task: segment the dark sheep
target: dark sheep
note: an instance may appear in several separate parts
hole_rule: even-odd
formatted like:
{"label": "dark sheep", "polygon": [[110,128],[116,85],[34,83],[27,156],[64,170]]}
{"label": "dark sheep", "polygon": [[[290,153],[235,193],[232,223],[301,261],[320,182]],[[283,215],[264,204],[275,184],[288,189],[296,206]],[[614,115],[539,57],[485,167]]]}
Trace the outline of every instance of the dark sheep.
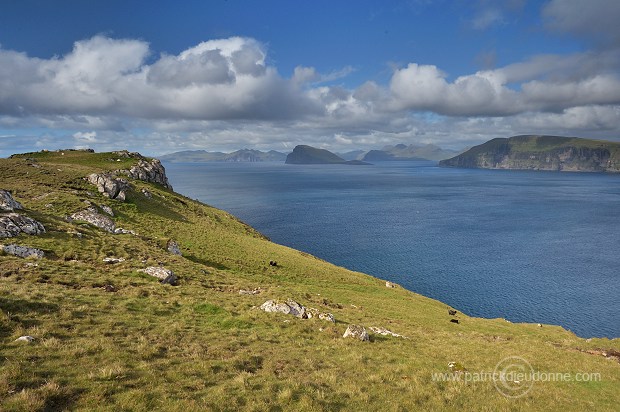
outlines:
{"label": "dark sheep", "polygon": [[270,261],[269,264],[270,266],[274,266],[274,267],[278,266],[277,262],[275,261]]}
{"label": "dark sheep", "polygon": [[457,311],[455,310],[448,309],[448,314],[451,316],[455,316],[457,313]]}
{"label": "dark sheep", "polygon": [[450,322],[454,323],[459,324],[459,320],[457,319],[451,319]]}

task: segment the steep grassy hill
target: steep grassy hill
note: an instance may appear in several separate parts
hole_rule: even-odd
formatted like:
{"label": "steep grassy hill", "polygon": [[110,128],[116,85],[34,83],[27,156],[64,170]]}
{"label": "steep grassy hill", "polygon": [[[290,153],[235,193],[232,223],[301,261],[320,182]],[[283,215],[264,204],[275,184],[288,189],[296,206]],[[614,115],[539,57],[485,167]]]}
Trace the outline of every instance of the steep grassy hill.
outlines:
{"label": "steep grassy hill", "polygon": [[369,164],[362,161],[356,160],[347,161],[335,154],[327,150],[305,145],[297,145],[292,152],[287,155],[285,163],[290,164],[337,164],[360,165],[367,165]]}
{"label": "steep grassy hill", "polygon": [[[167,411],[305,411],[332,410],[385,411],[436,410],[615,410],[620,402],[620,383],[619,340],[584,339],[553,325],[513,324],[502,319],[478,319],[463,314],[449,315],[445,304],[399,288],[388,288],[383,280],[341,268],[302,252],[274,244],[247,225],[228,214],[151,183],[130,179],[125,202],[104,198],[84,177],[92,173],[130,168],[137,160],[114,153],[65,152],[29,153],[0,161],[0,189],[7,189],[25,208],[18,212],[43,223],[47,232],[39,236],[21,235],[0,241],[42,249],[46,257],[39,259],[0,254],[0,410]],[[472,382],[473,373],[493,372],[500,360],[514,355],[527,360],[536,371],[568,374],[574,381],[535,382],[529,391],[517,399],[501,395],[492,381]],[[336,322],[263,312],[258,307],[268,299],[289,299],[334,315]],[[87,207],[110,206],[116,226],[136,233],[113,234],[68,216]],[[341,337],[349,324],[384,328],[408,338],[372,334],[370,342]],[[176,286],[161,283],[139,270],[160,264],[174,271],[179,280]],[[433,380],[433,374],[453,372],[461,381]],[[182,256],[170,253],[165,246],[170,239],[179,243]],[[598,373],[599,380],[575,381],[578,373]],[[517,395],[523,383],[512,379],[505,390]],[[33,343],[14,341],[25,334],[34,337]],[[103,258],[124,258],[120,263],[106,264]]]}
{"label": "steep grassy hill", "polygon": [[525,135],[508,138],[496,138],[472,148],[464,153],[449,159],[440,161],[439,166],[452,167],[502,169],[516,169],[562,171],[609,172],[620,172],[620,143],[570,137]]}

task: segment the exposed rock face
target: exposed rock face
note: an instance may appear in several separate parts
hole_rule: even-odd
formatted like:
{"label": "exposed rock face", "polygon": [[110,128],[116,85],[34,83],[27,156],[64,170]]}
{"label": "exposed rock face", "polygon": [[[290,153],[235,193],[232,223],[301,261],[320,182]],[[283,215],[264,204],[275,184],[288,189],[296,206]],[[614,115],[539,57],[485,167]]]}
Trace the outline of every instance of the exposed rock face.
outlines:
{"label": "exposed rock face", "polygon": [[176,255],[181,255],[181,251],[179,246],[177,242],[173,240],[168,240],[167,245],[167,247],[166,247],[168,251],[169,252]]}
{"label": "exposed rock face", "polygon": [[71,215],[71,218],[75,220],[79,220],[87,222],[106,231],[111,233],[115,233],[115,223],[110,217],[100,214],[94,205],[86,209],[75,213]]}
{"label": "exposed rock face", "polygon": [[272,313],[277,312],[286,314],[290,314],[299,318],[303,319],[307,319],[308,315],[305,307],[294,301],[290,299],[285,303],[279,303],[273,300],[269,300],[262,304],[260,307],[261,310]]}
{"label": "exposed rock face", "polygon": [[112,208],[106,205],[100,205],[100,208],[107,214],[111,216],[114,216],[114,212],[113,212]]}
{"label": "exposed rock face", "polygon": [[139,270],[139,271],[147,274],[154,277],[158,278],[162,284],[168,284],[175,285],[177,282],[177,278],[173,271],[170,270],[163,267],[152,266],[144,269]]}
{"label": "exposed rock face", "polygon": [[343,338],[353,338],[358,339],[362,341],[370,341],[369,336],[366,330],[363,326],[350,324],[347,328],[344,334],[343,333]]}
{"label": "exposed rock face", "polygon": [[124,201],[126,196],[125,191],[129,188],[128,180],[116,178],[114,175],[105,173],[99,174],[94,173],[88,176],[88,181],[97,187],[98,191],[108,198]]}
{"label": "exposed rock face", "polygon": [[165,168],[163,167],[158,159],[153,159],[149,162],[145,160],[141,159],[138,164],[132,167],[128,172],[128,174],[131,178],[147,182],[160,184],[171,190],[173,189],[169,183],[165,172]]}
{"label": "exposed rock face", "polygon": [[7,211],[11,212],[17,209],[23,209],[22,205],[13,198],[10,192],[0,189],[0,211]]}
{"label": "exposed rock face", "polygon": [[39,249],[13,244],[9,244],[7,245],[1,245],[2,249],[5,253],[24,258],[32,257],[39,258],[44,258],[44,252]]}
{"label": "exposed rock face", "polygon": [[516,136],[509,138],[497,138],[472,148],[466,152],[450,159],[442,160],[438,165],[449,167],[502,169],[562,171],[607,172],[620,172],[620,143],[556,136]]}
{"label": "exposed rock face", "polygon": [[11,213],[4,216],[0,216],[0,237],[13,237],[18,235],[22,232],[31,235],[37,235],[45,233],[45,228],[41,223],[31,218],[15,213]]}
{"label": "exposed rock face", "polygon": [[375,333],[378,334],[385,336],[390,336],[397,337],[406,338],[405,336],[395,333],[382,327],[369,327],[370,330]]}

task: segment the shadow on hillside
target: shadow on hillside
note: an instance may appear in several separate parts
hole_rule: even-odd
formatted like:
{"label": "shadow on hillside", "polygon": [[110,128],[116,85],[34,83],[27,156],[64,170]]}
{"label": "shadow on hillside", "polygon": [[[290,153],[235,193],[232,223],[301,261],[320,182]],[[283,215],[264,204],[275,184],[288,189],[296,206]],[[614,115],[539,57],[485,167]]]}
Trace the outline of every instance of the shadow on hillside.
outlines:
{"label": "shadow on hillside", "polygon": [[226,266],[216,262],[210,261],[206,259],[200,258],[193,255],[186,255],[182,256],[193,262],[196,263],[221,270],[227,270],[230,268]]}
{"label": "shadow on hillside", "polygon": [[[0,310],[8,316],[11,321],[19,323],[26,328],[37,325],[39,322],[35,319],[32,318],[32,313],[39,314],[49,313],[58,311],[60,307],[56,304],[54,304],[3,297],[0,300]],[[4,328],[0,330],[0,338],[5,338],[13,332]]]}

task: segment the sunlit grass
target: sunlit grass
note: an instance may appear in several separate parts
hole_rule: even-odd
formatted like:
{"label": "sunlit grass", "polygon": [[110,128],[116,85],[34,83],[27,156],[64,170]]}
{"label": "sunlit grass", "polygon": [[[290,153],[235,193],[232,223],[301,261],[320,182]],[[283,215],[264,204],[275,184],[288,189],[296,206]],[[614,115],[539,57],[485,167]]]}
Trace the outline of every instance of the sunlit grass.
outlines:
{"label": "sunlit grass", "polygon": [[[29,167],[25,159],[0,160],[0,188],[11,190],[25,207],[25,213],[44,222],[48,232],[41,237],[21,236],[9,241],[43,249],[48,256],[40,261],[0,255],[0,410],[274,410],[367,410],[388,411],[430,409],[495,410],[614,410],[619,401],[620,364],[615,360],[581,352],[586,348],[620,348],[619,340],[595,339],[588,342],[560,328],[473,318],[459,313],[460,325],[450,323],[445,304],[401,289],[386,289],[384,281],[340,268],[306,254],[273,243],[227,213],[199,203],[155,185],[135,181],[125,204],[103,198],[81,178],[91,172],[129,166],[110,155],[71,152],[34,155],[41,168]],[[491,382],[433,382],[432,373],[449,371],[448,362],[457,361],[470,371],[492,371],[502,358],[521,355],[538,370],[569,373],[600,372],[601,382],[539,382],[522,398],[509,399],[499,394]],[[85,207],[84,200],[113,207],[117,226],[137,231],[138,235],[112,235],[88,225],[67,221],[64,217]],[[315,319],[302,320],[286,315],[265,313],[255,308],[266,300],[290,298],[335,315],[336,324]],[[375,335],[370,343],[343,339],[342,334],[349,323],[384,327],[409,338],[405,339]],[[162,263],[179,276],[179,286],[162,285],[137,269]],[[170,255],[164,248],[168,239],[176,239],[184,256]],[[32,344],[13,342],[22,334],[36,337]],[[238,289],[263,289],[259,295],[238,295]],[[123,257],[126,261],[112,265],[102,262],[105,257]],[[146,187],[154,196],[148,200],[139,190]],[[105,285],[113,285],[116,292],[106,292]],[[268,266],[269,260],[277,260],[278,267]]]}

